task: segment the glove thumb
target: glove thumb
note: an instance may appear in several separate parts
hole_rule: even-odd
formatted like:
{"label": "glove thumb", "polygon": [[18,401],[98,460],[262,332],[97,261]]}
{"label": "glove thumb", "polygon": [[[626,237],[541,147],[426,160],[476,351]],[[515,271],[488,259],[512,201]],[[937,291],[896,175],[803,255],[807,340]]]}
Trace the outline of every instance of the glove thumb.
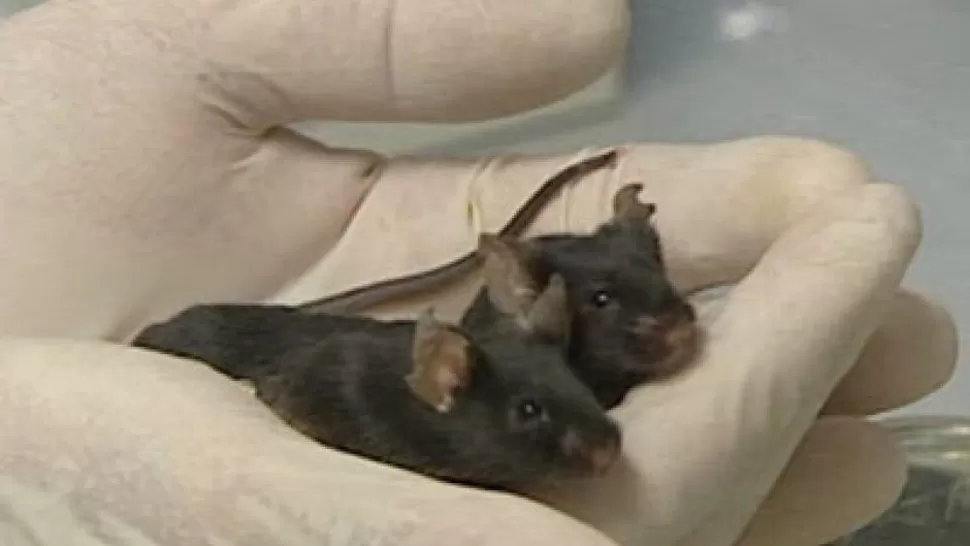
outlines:
{"label": "glove thumb", "polygon": [[203,40],[203,52],[214,64],[209,76],[224,109],[246,126],[255,129],[311,118],[358,121],[469,121],[510,114],[539,106],[571,94],[599,77],[617,57],[626,39],[628,27],[627,4],[621,0],[537,0],[525,3],[487,1],[421,0],[404,1],[382,0],[364,3],[354,0],[319,2],[263,2],[254,0],[232,3],[232,8],[212,17]]}

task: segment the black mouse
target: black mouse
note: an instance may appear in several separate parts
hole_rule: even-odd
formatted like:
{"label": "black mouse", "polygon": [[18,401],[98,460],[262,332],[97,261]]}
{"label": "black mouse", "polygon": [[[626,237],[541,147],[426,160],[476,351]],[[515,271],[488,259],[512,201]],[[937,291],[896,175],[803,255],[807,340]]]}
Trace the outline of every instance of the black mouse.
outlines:
{"label": "black mouse", "polygon": [[[620,404],[631,389],[643,383],[667,378],[686,367],[696,353],[701,335],[694,308],[675,288],[667,276],[660,239],[651,221],[656,209],[654,205],[640,202],[637,196],[642,187],[638,184],[629,184],[614,195],[614,217],[588,235],[554,234],[522,240],[485,234],[480,237],[479,248],[485,250],[484,269],[487,282],[465,313],[459,324],[471,332],[487,331],[517,306],[528,306],[554,276],[560,276],[565,280],[572,325],[567,349],[569,365],[579,378],[588,385],[605,408],[610,409]],[[496,283],[495,278],[508,278],[508,283]],[[508,290],[508,294],[495,294],[496,289]]]}
{"label": "black mouse", "polygon": [[[592,390],[603,406],[609,410],[620,404],[630,390],[644,383],[665,379],[684,369],[696,354],[702,334],[692,305],[675,289],[667,274],[662,245],[652,220],[657,206],[637,199],[643,185],[634,183],[621,187],[613,197],[613,217],[590,234],[551,234],[518,241],[515,235],[523,226],[512,221],[497,235],[481,234],[475,260],[465,256],[454,263],[421,273],[388,280],[297,306],[301,311],[309,313],[332,309],[336,312],[353,310],[434,289],[468,273],[469,268],[483,266],[487,279],[505,275],[514,279],[514,286],[494,284],[511,288],[525,303],[538,292],[555,272],[565,277],[573,325],[567,355],[571,368]],[[460,322],[469,331],[483,331],[506,317],[482,288]],[[527,208],[532,216],[545,201],[535,198]],[[599,161],[581,165],[584,170],[602,166]],[[564,174],[556,183],[547,183],[550,189],[563,185]],[[482,260],[482,250],[487,247],[488,260]],[[505,307],[517,305],[508,300]]]}
{"label": "black mouse", "polygon": [[[591,392],[567,368],[562,348],[570,332],[564,279],[552,276],[543,291],[516,311],[513,322],[500,322],[477,333],[438,321],[428,310],[415,321],[385,321],[361,317],[303,313],[293,306],[226,304],[194,306],[166,321],[147,327],[131,341],[134,346],[200,360],[232,378],[253,382],[257,397],[295,429],[326,445],[450,482],[504,490],[525,490],[548,482],[586,478],[609,469],[621,454],[621,434],[617,424],[604,412]],[[497,294],[509,290],[493,285]]]}

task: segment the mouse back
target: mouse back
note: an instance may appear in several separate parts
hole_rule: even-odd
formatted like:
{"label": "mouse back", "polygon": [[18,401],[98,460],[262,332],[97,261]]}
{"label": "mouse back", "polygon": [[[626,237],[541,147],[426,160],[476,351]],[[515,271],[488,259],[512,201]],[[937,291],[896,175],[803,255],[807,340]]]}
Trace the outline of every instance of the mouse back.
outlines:
{"label": "mouse back", "polygon": [[522,310],[529,332],[542,332],[541,337],[528,333],[518,325],[475,334],[438,321],[429,310],[413,321],[400,321],[378,333],[348,330],[289,354],[274,370],[256,381],[257,396],[293,427],[322,443],[444,480],[500,489],[515,489],[547,480],[582,478],[609,468],[620,454],[620,429],[599,405],[592,393],[568,369],[559,336],[566,335],[559,315],[565,308],[565,289],[562,280],[553,280],[532,305]]}
{"label": "mouse back", "polygon": [[187,308],[169,319],[150,325],[139,332],[129,344],[133,346],[202,361],[231,378],[252,380],[270,371],[288,352],[316,343],[322,338],[344,331],[365,331],[379,327],[372,320],[361,317],[318,315],[308,318],[292,306],[252,304],[201,304]]}

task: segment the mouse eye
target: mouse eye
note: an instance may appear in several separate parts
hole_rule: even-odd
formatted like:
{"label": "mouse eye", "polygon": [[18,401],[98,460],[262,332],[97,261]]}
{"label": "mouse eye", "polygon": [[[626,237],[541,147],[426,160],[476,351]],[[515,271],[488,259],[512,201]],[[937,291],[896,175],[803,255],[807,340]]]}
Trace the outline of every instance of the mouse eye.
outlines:
{"label": "mouse eye", "polygon": [[593,294],[592,299],[592,303],[598,307],[603,307],[609,304],[612,300],[612,295],[606,290],[598,290]]}
{"label": "mouse eye", "polygon": [[516,407],[516,417],[522,422],[532,422],[544,418],[545,414],[545,409],[538,403],[533,400],[525,400]]}

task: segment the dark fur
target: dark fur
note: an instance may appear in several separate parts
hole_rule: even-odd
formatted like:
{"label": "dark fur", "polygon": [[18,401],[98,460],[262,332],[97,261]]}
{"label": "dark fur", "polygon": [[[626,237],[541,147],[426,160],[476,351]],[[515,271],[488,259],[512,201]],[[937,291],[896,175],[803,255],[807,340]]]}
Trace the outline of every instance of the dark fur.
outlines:
{"label": "dark fur", "polygon": [[[568,354],[569,365],[580,379],[589,386],[604,407],[610,409],[620,404],[631,389],[644,382],[666,378],[684,367],[692,354],[697,335],[694,309],[674,288],[666,274],[659,238],[653,226],[645,218],[619,217],[601,226],[590,235],[546,235],[515,243],[530,278],[540,290],[554,273],[562,275],[566,281],[570,313],[573,318]],[[487,331],[504,316],[496,312],[483,288],[460,321],[463,327],[474,332]],[[670,336],[682,336],[681,346],[675,347],[665,341]],[[596,298],[601,291],[609,297],[605,305],[597,305]],[[655,328],[644,327],[645,321],[655,321]]]}
{"label": "dark fur", "polygon": [[[621,439],[618,427],[602,410],[588,389],[575,379],[563,363],[560,340],[526,335],[521,331],[500,326],[470,335],[450,327],[469,340],[474,364],[470,380],[456,397],[452,410],[441,413],[419,400],[409,388],[405,377],[413,370],[411,354],[416,321],[382,321],[359,317],[302,314],[295,307],[252,305],[198,305],[145,330],[131,343],[136,346],[201,360],[231,377],[253,381],[258,397],[294,428],[327,445],[449,481],[503,489],[516,489],[549,479],[569,479],[590,474],[589,450],[595,447],[618,448]],[[548,418],[531,423],[521,422],[515,416],[526,399],[542,405]],[[584,449],[570,451],[569,440],[579,438]]]}
{"label": "dark fur", "polygon": [[[696,350],[701,336],[693,308],[674,288],[667,275],[660,238],[651,220],[656,206],[640,202],[636,196],[643,187],[639,184],[628,184],[614,195],[614,217],[589,235],[555,234],[518,241],[501,233],[497,238],[513,249],[519,257],[525,278],[519,288],[539,292],[553,273],[561,274],[566,280],[572,324],[568,355],[569,365],[590,388],[603,406],[609,410],[621,403],[629,391],[640,384],[669,377],[686,367]],[[391,300],[398,296],[419,293],[439,285],[430,273],[395,279],[382,284],[360,287],[353,291],[371,304]],[[462,326],[473,332],[485,332],[507,318],[507,314],[496,309],[485,287],[481,290],[461,321]],[[605,289],[610,299],[603,307],[596,305],[593,298]],[[314,312],[308,304],[298,307],[305,312]],[[384,285],[393,286],[393,291],[383,295]],[[505,264],[499,268],[507,272],[515,267]]]}

